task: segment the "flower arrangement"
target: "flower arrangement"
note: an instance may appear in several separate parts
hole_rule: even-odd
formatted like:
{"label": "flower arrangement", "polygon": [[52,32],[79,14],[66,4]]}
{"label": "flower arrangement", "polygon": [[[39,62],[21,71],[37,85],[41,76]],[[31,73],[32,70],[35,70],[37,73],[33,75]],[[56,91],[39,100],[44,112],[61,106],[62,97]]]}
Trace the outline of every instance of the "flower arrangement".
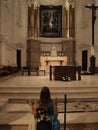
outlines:
{"label": "flower arrangement", "polygon": [[64,81],[71,81],[71,78],[68,76],[63,76],[62,79]]}

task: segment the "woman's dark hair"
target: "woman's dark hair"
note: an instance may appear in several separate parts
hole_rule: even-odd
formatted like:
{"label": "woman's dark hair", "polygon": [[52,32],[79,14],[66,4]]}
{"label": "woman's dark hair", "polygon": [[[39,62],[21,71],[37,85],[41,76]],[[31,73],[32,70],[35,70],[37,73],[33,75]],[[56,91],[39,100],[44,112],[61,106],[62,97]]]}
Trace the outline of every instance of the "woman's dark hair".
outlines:
{"label": "woman's dark hair", "polygon": [[52,101],[49,88],[45,86],[41,89],[40,95],[40,99],[41,107],[44,109],[48,109],[50,102]]}

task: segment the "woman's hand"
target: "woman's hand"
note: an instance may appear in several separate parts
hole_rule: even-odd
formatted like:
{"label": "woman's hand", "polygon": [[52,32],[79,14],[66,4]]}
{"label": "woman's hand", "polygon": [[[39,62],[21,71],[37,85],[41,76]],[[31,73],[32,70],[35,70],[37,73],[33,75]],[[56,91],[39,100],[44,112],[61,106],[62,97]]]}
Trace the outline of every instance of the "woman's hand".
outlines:
{"label": "woman's hand", "polygon": [[36,101],[32,106],[32,113],[36,119],[37,113],[36,109],[40,106],[39,105]]}

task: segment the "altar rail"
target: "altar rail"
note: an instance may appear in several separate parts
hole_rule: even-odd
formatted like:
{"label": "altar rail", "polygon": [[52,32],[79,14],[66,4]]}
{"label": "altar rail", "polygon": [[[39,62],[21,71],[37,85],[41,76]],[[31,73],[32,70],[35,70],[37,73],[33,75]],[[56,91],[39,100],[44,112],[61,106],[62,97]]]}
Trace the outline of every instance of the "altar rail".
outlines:
{"label": "altar rail", "polygon": [[50,80],[54,79],[55,80],[62,80],[62,76],[63,77],[67,76],[70,77],[71,80],[81,80],[81,66],[50,66]]}

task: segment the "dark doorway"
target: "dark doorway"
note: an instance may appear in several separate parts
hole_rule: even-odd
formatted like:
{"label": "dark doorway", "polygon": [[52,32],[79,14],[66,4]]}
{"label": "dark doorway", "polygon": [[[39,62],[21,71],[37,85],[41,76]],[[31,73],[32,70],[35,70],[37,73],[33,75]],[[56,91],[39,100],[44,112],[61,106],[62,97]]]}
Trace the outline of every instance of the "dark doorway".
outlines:
{"label": "dark doorway", "polygon": [[88,58],[87,60],[88,56],[88,51],[87,50],[83,50],[82,53],[82,69],[83,71],[87,71],[87,67],[88,63],[87,65]]}
{"label": "dark doorway", "polygon": [[17,50],[17,64],[18,70],[21,70],[21,50]]}

